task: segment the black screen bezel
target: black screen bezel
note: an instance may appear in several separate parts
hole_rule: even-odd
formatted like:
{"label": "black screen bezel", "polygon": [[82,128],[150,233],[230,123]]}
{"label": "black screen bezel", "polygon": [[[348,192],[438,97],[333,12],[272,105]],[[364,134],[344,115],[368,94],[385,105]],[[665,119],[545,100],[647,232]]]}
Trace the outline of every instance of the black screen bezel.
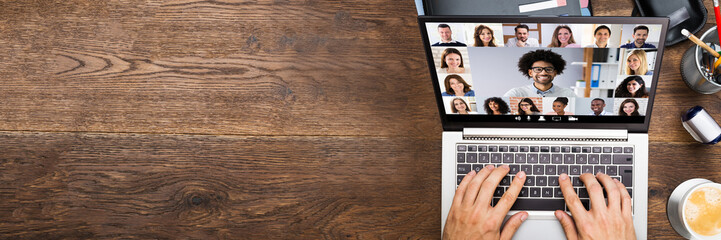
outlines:
{"label": "black screen bezel", "polygon": [[[652,113],[652,108],[660,74],[665,42],[665,36],[668,29],[669,18],[665,17],[545,17],[520,16],[419,16],[418,21],[426,53],[428,68],[430,72],[444,131],[458,131],[464,128],[557,128],[584,129],[625,129],[633,133],[647,133]],[[642,123],[620,123],[590,122],[564,122],[507,121],[507,119],[514,119],[514,115],[499,116],[477,115],[454,115],[446,113],[441,93],[440,86],[432,54],[431,45],[426,27],[426,22],[461,23],[465,22],[476,23],[525,23],[534,22],[545,24],[545,23],[584,24],[657,24],[662,26],[656,60],[652,80],[651,93],[648,100],[647,113]],[[505,122],[493,122],[493,119],[506,120]]]}

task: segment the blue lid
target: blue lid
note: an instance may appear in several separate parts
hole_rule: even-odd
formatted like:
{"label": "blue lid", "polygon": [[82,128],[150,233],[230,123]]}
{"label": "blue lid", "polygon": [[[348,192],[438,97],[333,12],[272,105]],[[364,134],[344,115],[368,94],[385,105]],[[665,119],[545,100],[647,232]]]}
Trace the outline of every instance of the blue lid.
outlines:
{"label": "blue lid", "polygon": [[696,116],[697,114],[703,110],[703,107],[699,106],[695,106],[690,109],[683,115],[682,116],[682,121],[684,121],[684,122],[689,120]]}

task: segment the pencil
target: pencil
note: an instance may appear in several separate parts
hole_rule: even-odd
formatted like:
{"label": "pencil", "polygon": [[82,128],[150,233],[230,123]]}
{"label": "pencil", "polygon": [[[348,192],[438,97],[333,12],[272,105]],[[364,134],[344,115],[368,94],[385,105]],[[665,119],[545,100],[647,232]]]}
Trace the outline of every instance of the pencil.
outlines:
{"label": "pencil", "polygon": [[699,46],[703,48],[715,57],[720,59],[721,55],[719,53],[714,50],[709,46],[703,42],[695,36],[691,34],[688,30],[682,28],[681,33],[685,36],[690,40],[695,43]]}

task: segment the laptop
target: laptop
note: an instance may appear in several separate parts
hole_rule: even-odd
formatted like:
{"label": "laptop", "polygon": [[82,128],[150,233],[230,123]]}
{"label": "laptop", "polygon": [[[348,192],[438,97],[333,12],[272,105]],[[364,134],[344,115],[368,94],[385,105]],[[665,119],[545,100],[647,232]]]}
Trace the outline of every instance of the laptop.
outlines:
{"label": "laptop", "polygon": [[457,186],[468,171],[478,171],[487,164],[497,165],[508,164],[511,171],[495,191],[493,205],[502,196],[516,172],[525,171],[528,177],[518,198],[507,217],[519,211],[529,211],[529,217],[515,234],[513,239],[565,239],[565,233],[552,212],[558,209],[568,211],[558,186],[558,175],[565,172],[571,177],[575,189],[587,209],[589,204],[588,193],[579,178],[582,173],[604,172],[624,183],[632,197],[634,225],[638,239],[647,239],[648,131],[662,60],[664,42],[669,20],[665,18],[618,17],[537,17],[515,16],[419,16],[419,23],[443,127],[442,174],[442,212],[441,225],[443,229]]}

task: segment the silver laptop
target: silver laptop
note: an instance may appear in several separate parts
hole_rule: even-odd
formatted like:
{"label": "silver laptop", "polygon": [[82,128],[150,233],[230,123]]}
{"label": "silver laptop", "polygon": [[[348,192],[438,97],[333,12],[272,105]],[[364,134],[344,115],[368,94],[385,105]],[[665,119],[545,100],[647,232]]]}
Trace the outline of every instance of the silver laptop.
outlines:
{"label": "silver laptop", "polygon": [[664,41],[668,25],[668,18],[594,17],[442,16],[419,16],[419,23],[444,131],[442,157],[442,228],[445,223],[457,185],[468,172],[477,171],[486,165],[509,164],[511,171],[494,192],[494,205],[507,188],[516,172],[525,171],[528,177],[523,189],[508,216],[520,211],[528,211],[530,215],[517,232],[513,239],[564,239],[563,229],[553,214],[553,210],[567,210],[558,185],[558,174],[568,173],[583,203],[588,208],[588,193],[578,177],[583,173],[604,172],[624,183],[633,199],[633,217],[638,239],[647,239],[648,130],[661,64]]}

